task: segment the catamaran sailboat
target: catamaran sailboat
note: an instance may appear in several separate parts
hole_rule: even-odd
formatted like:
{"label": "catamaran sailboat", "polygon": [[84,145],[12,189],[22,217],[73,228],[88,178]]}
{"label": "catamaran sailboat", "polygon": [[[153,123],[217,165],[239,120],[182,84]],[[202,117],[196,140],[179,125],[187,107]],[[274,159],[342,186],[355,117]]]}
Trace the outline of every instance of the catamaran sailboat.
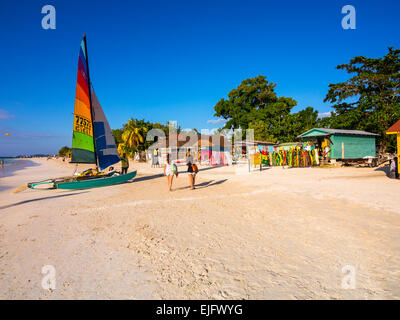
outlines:
{"label": "catamaran sailboat", "polygon": [[77,82],[74,113],[73,127],[72,154],[71,163],[75,163],[96,164],[96,173],[92,175],[82,175],[44,180],[45,181],[34,182],[28,183],[28,187],[33,188],[39,185],[52,184],[51,188],[62,189],[84,189],[112,185],[122,183],[133,179],[136,175],[137,171],[119,175],[114,171],[107,173],[98,172],[120,161],[115,142],[111,129],[90,81],[86,37],[84,34],[79,53]]}

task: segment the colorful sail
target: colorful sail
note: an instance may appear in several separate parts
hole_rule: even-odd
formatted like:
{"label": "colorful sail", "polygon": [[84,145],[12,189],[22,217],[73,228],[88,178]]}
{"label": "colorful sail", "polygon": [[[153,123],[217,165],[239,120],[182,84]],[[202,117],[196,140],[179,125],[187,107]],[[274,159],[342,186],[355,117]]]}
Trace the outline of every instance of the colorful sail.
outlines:
{"label": "colorful sail", "polygon": [[94,117],[94,134],[95,140],[96,154],[98,159],[98,163],[100,170],[103,170],[109,166],[119,162],[120,160],[115,142],[111,129],[100,104],[93,89],[92,94],[92,105]]}
{"label": "colorful sail", "polygon": [[84,39],[82,40],[79,53],[77,82],[75,102],[73,131],[72,152],[72,157],[71,162],[78,163],[96,163],[93,133],[93,126],[91,108],[89,89],[90,89],[87,59],[86,55],[87,53]]}

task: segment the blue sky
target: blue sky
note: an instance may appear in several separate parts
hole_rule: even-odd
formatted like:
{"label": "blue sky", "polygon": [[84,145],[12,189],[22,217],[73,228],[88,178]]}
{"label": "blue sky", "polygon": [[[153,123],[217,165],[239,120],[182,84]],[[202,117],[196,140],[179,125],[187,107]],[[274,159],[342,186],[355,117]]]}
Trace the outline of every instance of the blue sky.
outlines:
{"label": "blue sky", "polygon": [[[1,0],[0,5],[0,156],[30,153],[55,153],[63,145],[71,145],[73,104],[75,96],[78,52],[82,34],[87,34],[91,80],[112,128],[119,128],[130,117],[164,123],[168,120],[176,120],[184,128],[210,129],[222,125],[207,122],[214,119],[214,105],[244,79],[262,74],[269,80],[278,84],[276,89],[279,95],[293,97],[298,103],[293,112],[311,105],[322,113],[330,111],[330,105],[322,103],[329,84],[345,80],[346,74],[335,69],[336,65],[347,62],[356,55],[375,57],[384,56],[388,46],[400,47],[400,18],[400,0],[327,1],[212,0],[158,1],[67,1]],[[341,7],[351,3],[356,9],[356,30],[344,30],[341,26]],[[56,30],[45,30],[41,28],[42,6],[50,4],[56,8]]]}

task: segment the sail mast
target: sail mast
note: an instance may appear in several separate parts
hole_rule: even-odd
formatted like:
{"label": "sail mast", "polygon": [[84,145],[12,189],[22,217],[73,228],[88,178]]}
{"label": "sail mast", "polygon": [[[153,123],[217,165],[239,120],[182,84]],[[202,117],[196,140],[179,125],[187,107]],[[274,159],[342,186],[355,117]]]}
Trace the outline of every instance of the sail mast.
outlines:
{"label": "sail mast", "polygon": [[91,85],[89,68],[88,55],[87,51],[87,47],[86,34],[84,34],[83,37],[84,44],[85,46],[86,66],[87,74],[88,78],[88,82],[90,107],[92,127],[94,147],[94,152],[96,164],[96,168],[98,169],[98,159],[96,149],[96,141],[94,133],[94,118],[92,102]]}

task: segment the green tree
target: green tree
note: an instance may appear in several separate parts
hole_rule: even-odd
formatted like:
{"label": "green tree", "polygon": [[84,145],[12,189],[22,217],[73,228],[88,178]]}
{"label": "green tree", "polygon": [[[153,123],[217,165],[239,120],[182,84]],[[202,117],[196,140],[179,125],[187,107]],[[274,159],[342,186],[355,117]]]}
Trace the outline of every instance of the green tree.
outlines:
{"label": "green tree", "polygon": [[395,49],[389,46],[387,54],[379,58],[369,58],[362,56],[357,56],[350,60],[349,64],[343,64],[335,67],[340,70],[344,70],[353,77],[344,82],[329,85],[329,90],[324,101],[328,101],[334,104],[335,113],[329,118],[330,126],[336,128],[365,130],[379,134],[379,150],[381,154],[388,148],[393,150],[394,142],[394,137],[389,137],[384,133],[388,128],[400,118],[400,49]]}
{"label": "green tree", "polygon": [[58,152],[58,156],[70,156],[72,150],[70,150],[72,149],[66,146],[63,146]]}
{"label": "green tree", "polygon": [[228,94],[228,100],[222,98],[215,106],[215,116],[222,117],[227,120],[224,127],[228,129],[236,129],[240,128],[244,131],[249,128],[249,124],[253,122],[260,121],[265,122],[268,132],[275,137],[279,136],[284,129],[284,121],[286,116],[290,114],[291,109],[297,104],[295,100],[291,98],[282,97],[278,97],[274,90],[276,84],[267,81],[265,76],[260,75],[256,77],[244,80],[236,89],[231,90]]}
{"label": "green tree", "polygon": [[269,134],[268,129],[268,127],[265,122],[260,120],[252,121],[249,125],[249,129],[253,129],[254,131],[254,139],[257,140],[272,142],[277,142],[277,138]]}
{"label": "green tree", "polygon": [[215,116],[222,117],[228,121],[225,124],[224,128],[229,129],[236,129],[241,128],[244,136],[246,128],[254,129],[255,140],[262,140],[287,142],[295,140],[298,135],[307,130],[315,126],[317,122],[318,112],[311,107],[309,107],[296,113],[291,113],[292,108],[298,103],[293,99],[288,97],[278,97],[275,91],[276,84],[267,81],[265,76],[259,76],[253,78],[244,80],[236,89],[231,90],[228,94],[228,99],[221,99],[215,106]]}
{"label": "green tree", "polygon": [[127,154],[128,156],[132,156],[136,151],[142,151],[146,149],[144,145],[146,134],[148,130],[145,124],[144,120],[129,119],[127,123],[123,126],[123,132],[121,136],[123,142],[119,144],[118,148],[121,153],[123,152]]}
{"label": "green tree", "polygon": [[318,115],[318,111],[315,110],[310,106],[305,109],[291,115],[287,118],[286,123],[286,128],[285,135],[282,136],[281,139],[283,142],[287,142],[298,141],[297,136],[317,126]]}
{"label": "green tree", "polygon": [[121,143],[123,142],[122,136],[123,132],[123,129],[113,129],[112,132],[112,134],[115,140],[115,142],[117,146]]}
{"label": "green tree", "polygon": [[[167,121],[166,123],[167,131],[170,126],[175,130],[177,134],[180,134],[182,131],[182,129],[180,125],[179,125],[174,121]],[[169,135],[169,132],[166,132],[166,135]]]}
{"label": "green tree", "polygon": [[132,156],[135,152],[139,151],[143,151],[148,149],[150,145],[154,143],[153,141],[147,141],[146,136],[149,131],[153,129],[159,129],[163,131],[165,135],[168,135],[168,126],[158,123],[154,123],[140,119],[131,118],[125,123],[121,129],[115,129],[111,131],[114,137],[120,153],[125,153],[129,156]]}
{"label": "green tree", "polygon": [[331,114],[329,116],[323,117],[317,119],[316,127],[323,128],[335,128],[331,126],[331,123],[334,121],[332,120],[335,116],[335,115],[332,111]]}

